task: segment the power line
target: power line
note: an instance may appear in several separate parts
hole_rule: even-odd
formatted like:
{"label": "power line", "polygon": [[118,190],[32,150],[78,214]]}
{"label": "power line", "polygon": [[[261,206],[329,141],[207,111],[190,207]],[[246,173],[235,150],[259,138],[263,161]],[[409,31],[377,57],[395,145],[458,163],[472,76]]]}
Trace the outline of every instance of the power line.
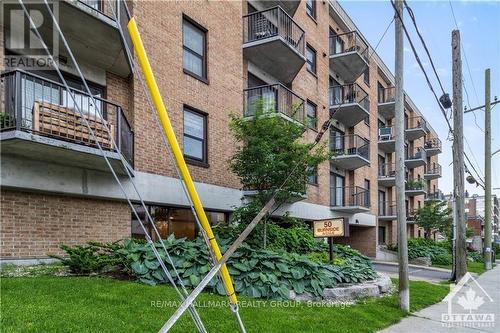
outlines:
{"label": "power line", "polygon": [[[404,23],[399,13],[396,9],[394,2],[394,0],[391,0],[391,4],[393,7],[398,17],[402,23],[403,29],[408,40],[415,58],[419,66],[423,73],[429,88],[433,94],[444,117],[448,126],[449,132],[452,133],[453,129],[447,116],[446,112],[441,104],[433,87],[431,81],[430,83],[429,77],[419,57],[415,47],[412,41]],[[471,162],[465,151],[463,153],[466,159],[469,163],[476,174],[478,178],[483,184],[480,184],[476,181],[477,184],[483,186],[484,182],[474,166]],[[467,165],[465,165],[467,171],[470,175],[470,173],[467,169]],[[430,53],[426,54],[430,57]],[[437,75],[437,72],[434,73]]]}

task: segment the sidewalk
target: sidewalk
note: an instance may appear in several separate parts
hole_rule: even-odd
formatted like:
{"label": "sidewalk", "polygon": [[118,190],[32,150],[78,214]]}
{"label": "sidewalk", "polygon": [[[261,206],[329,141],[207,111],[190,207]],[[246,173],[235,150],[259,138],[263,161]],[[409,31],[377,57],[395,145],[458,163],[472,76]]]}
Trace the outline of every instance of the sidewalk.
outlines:
{"label": "sidewalk", "polygon": [[[425,333],[429,332],[444,333],[467,333],[490,332],[500,332],[500,266],[497,261],[497,266],[492,270],[487,272],[476,278],[477,284],[492,298],[491,302],[486,295],[482,295],[484,303],[480,305],[476,311],[473,310],[469,313],[494,314],[494,327],[478,327],[474,328],[464,327],[446,327],[442,320],[443,314],[448,314],[449,304],[445,300],[411,315],[400,322],[381,331],[381,333],[405,333],[409,332],[416,333]],[[481,289],[471,280],[453,296],[455,300],[461,297],[471,299],[466,293],[470,286],[478,289],[478,297]],[[458,309],[461,308],[453,302],[454,306]]]}

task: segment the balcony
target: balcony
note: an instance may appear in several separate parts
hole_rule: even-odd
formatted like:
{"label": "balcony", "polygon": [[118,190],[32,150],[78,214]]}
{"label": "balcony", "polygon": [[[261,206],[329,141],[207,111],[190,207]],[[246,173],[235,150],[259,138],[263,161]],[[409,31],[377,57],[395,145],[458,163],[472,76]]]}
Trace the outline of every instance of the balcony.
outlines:
{"label": "balcony", "polygon": [[408,179],[405,185],[405,194],[410,197],[418,196],[421,195],[425,195],[427,191],[426,190],[426,186],[425,182],[421,179]]}
{"label": "balcony", "polygon": [[442,151],[442,144],[440,139],[438,138],[431,138],[433,139],[426,140],[424,144],[424,148],[426,152],[427,157],[434,156],[441,153]]}
{"label": "balcony", "polygon": [[386,119],[392,119],[395,115],[395,87],[389,87],[383,89],[382,93],[379,92],[378,101],[378,111],[381,116]]}
{"label": "balcony", "polygon": [[389,221],[396,220],[397,218],[396,202],[394,201],[382,201],[384,202],[379,202],[378,211],[378,219],[384,221]]}
{"label": "balcony", "polygon": [[357,84],[347,84],[349,85],[334,86],[329,89],[330,97],[329,95],[330,105],[330,113],[333,119],[336,119],[347,127],[351,127],[357,124],[369,116],[369,98],[367,93]]}
{"label": "balcony", "polygon": [[284,84],[291,83],[302,67],[305,62],[305,34],[301,27],[279,6],[273,8],[249,14],[243,17],[244,36],[243,47],[243,54],[248,60]]}
{"label": "balcony", "polygon": [[439,190],[438,190],[434,192],[429,192],[426,194],[425,201],[445,201],[445,198],[443,193]]}
{"label": "balcony", "polygon": [[368,63],[368,46],[356,31],[349,32],[329,37],[329,46],[330,50],[329,55],[329,61],[330,69],[336,73],[346,82],[354,82],[362,74],[365,67]]}
{"label": "balcony", "polygon": [[[75,1],[53,1],[55,15],[58,17],[58,22],[63,33],[74,54],[78,55],[78,61],[81,65],[86,64],[91,68],[103,70],[113,73],[122,77],[127,77],[131,74],[131,70],[119,31],[117,21],[103,13],[104,1],[97,0]],[[25,50],[14,48],[10,49],[11,45],[17,45],[24,40],[24,35],[9,32],[13,29],[9,20],[5,24],[5,47],[14,54],[24,55]],[[57,29],[51,24],[44,24],[38,29],[46,44],[51,48],[54,43],[54,37],[59,35]],[[51,17],[43,2],[25,2],[27,9],[39,12],[46,18]],[[60,60],[71,58],[68,52],[59,37],[58,55]],[[68,65],[72,62],[68,60]]]}
{"label": "balcony", "polygon": [[391,153],[395,152],[395,140],[394,127],[390,126],[391,127],[383,127],[379,128],[378,141],[378,149],[386,153]]}
{"label": "balcony", "polygon": [[275,84],[271,85],[268,85],[250,88],[244,90],[244,117],[252,117],[257,113],[261,112],[264,114],[274,114],[289,120],[305,124],[305,111],[304,100],[283,85],[281,84]]}
{"label": "balcony", "polygon": [[257,4],[259,5],[255,8],[265,9],[269,9],[273,7],[279,6],[291,16],[293,17],[296,11],[300,4],[300,0],[249,0],[250,5],[251,4]]}
{"label": "balcony", "polygon": [[406,222],[410,224],[412,224],[416,223],[417,210],[413,209],[407,209],[406,212]]}
{"label": "balcony", "polygon": [[370,198],[368,190],[357,186],[350,186],[346,187],[330,187],[330,197],[331,210],[336,211],[347,213],[356,213],[369,211],[370,203]]}
{"label": "balcony", "polygon": [[427,165],[425,169],[424,175],[424,179],[427,180],[432,180],[440,178],[442,175],[442,166],[437,163],[432,163],[432,165]]}
{"label": "balcony", "polygon": [[426,120],[422,117],[419,116],[415,117],[411,117],[407,119],[407,122],[405,128],[405,136],[407,140],[412,141],[420,138],[424,136],[425,136],[428,131]]}
{"label": "balcony", "polygon": [[395,185],[395,180],[396,174],[395,163],[385,163],[380,165],[379,164],[378,177],[378,182],[379,186],[388,187],[396,186]]}
{"label": "balcony", "polygon": [[357,135],[346,135],[342,136],[330,136],[330,150],[333,155],[331,159],[331,165],[346,170],[354,170],[370,164],[369,157],[369,141]]}
{"label": "balcony", "polygon": [[426,157],[425,150],[421,147],[417,148],[412,151],[407,151],[405,162],[406,167],[410,169],[426,165]]}
{"label": "balcony", "polygon": [[[133,167],[134,150],[134,134],[120,106],[99,97],[94,97],[97,103],[96,107],[102,115],[102,119],[93,105],[90,96],[80,90],[72,89],[69,93],[61,84],[36,75],[19,70],[2,74],[0,82],[0,93],[2,98],[0,113],[2,117],[0,122],[2,155],[15,155],[32,159],[97,170],[108,171],[108,167],[97,146],[97,141],[101,145],[117,173],[126,174],[118,152],[113,149],[112,139],[114,140],[126,161]],[[109,137],[106,127],[112,134],[113,138]],[[73,103],[72,93],[78,104]],[[88,127],[93,130],[96,140],[92,134]]]}

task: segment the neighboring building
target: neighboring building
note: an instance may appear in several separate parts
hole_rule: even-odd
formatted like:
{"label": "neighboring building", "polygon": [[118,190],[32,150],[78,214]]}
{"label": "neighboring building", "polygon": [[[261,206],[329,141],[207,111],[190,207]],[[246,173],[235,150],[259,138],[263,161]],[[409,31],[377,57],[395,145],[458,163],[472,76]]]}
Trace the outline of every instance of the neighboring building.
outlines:
{"label": "neighboring building", "polygon": [[[371,47],[337,1],[252,1],[198,2],[185,1],[133,2],[133,11],[168,111],[211,223],[226,222],[234,207],[240,205],[243,193],[237,177],[228,171],[228,160],[235,151],[235,143],[228,127],[229,115],[236,113],[252,117],[254,102],[261,99],[275,105],[277,115],[304,123],[308,128],[306,138],[312,141],[322,123],[331,115],[338,121],[324,138],[336,155],[331,161],[321,164],[307,189],[307,198],[283,208],[278,214],[289,211],[290,215],[309,221],[341,216],[349,218],[351,236],[338,240],[374,257],[379,244],[396,244],[394,145],[394,77],[383,62]],[[41,258],[50,253],[60,253],[59,243],[76,244],[91,240],[112,241],[128,237],[142,237],[143,233],[107,167],[76,112],[54,71],[27,72],[10,70],[3,73],[1,81],[2,111],[6,114],[1,123],[1,259]],[[151,214],[164,234],[193,238],[197,228],[171,160],[167,155],[162,136],[147,102],[139,78],[133,75],[116,22],[112,19],[108,1],[59,1],[60,23],[106,119],[111,128]],[[439,189],[441,141],[409,96],[405,96],[408,236],[423,236],[423,231],[411,221],[415,212],[427,200],[442,199]],[[59,57],[70,87],[77,90],[81,108],[86,112],[104,147],[110,147],[110,141],[93,109],[67,53],[61,46]],[[128,191],[133,194],[118,153],[109,149],[108,154]],[[2,30],[1,66],[5,65],[4,58],[16,53],[8,36]],[[299,111],[290,114],[292,104]],[[42,32],[51,37],[51,29]],[[140,209],[141,219],[146,214]]]}

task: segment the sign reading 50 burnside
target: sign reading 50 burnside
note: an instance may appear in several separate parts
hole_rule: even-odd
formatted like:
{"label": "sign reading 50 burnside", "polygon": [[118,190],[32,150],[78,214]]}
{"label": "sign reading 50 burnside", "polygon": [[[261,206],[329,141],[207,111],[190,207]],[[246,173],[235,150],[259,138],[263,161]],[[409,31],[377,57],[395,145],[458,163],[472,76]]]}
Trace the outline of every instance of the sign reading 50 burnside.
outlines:
{"label": "sign reading 50 burnside", "polygon": [[314,237],[345,237],[349,236],[348,225],[348,219],[342,217],[340,218],[336,218],[324,220],[314,221],[313,226]]}

